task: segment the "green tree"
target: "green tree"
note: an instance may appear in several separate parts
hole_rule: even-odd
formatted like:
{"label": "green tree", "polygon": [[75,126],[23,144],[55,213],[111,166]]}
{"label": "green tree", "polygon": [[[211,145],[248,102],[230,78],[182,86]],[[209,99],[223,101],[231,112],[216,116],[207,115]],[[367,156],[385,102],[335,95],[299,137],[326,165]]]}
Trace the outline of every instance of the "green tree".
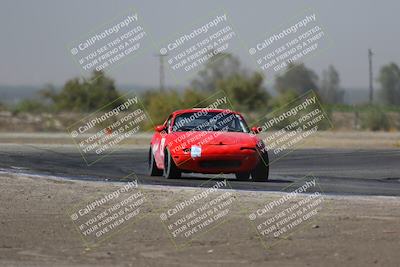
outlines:
{"label": "green tree", "polygon": [[178,91],[172,90],[166,91],[149,91],[144,93],[142,99],[143,97],[143,103],[146,108],[152,121],[155,125],[162,124],[169,114],[175,110],[181,109],[183,104]]}
{"label": "green tree", "polygon": [[388,118],[386,114],[380,107],[376,106],[371,106],[361,117],[361,127],[364,129],[375,131],[383,130],[387,131],[390,127],[390,123]]}
{"label": "green tree", "polygon": [[379,75],[378,80],[381,86],[381,95],[383,100],[386,104],[395,105],[400,105],[400,70],[398,66],[394,63],[390,63],[390,64],[383,66],[380,71]]}
{"label": "green tree", "polygon": [[38,100],[30,99],[25,99],[17,103],[13,109],[13,111],[15,114],[20,113],[25,113],[23,112],[30,113],[39,113],[48,111],[48,106],[47,106]]}
{"label": "green tree", "polygon": [[343,102],[343,92],[340,88],[340,79],[339,74],[335,68],[331,65],[330,65],[327,70],[324,70],[322,74],[322,79],[321,83],[320,92],[321,97],[324,101],[325,102],[335,104]]}
{"label": "green tree", "polygon": [[287,90],[275,97],[273,99],[270,103],[270,105],[269,105],[271,110],[278,110],[281,108],[286,106],[290,103],[296,99],[300,96],[296,91],[292,90]]}
{"label": "green tree", "polygon": [[8,110],[7,109],[7,107],[4,103],[0,102],[0,111]]}
{"label": "green tree", "polygon": [[[87,106],[88,110],[94,110],[106,105],[110,103],[120,97],[120,93],[116,89],[114,80],[105,76],[103,72],[95,71],[92,77],[91,82],[85,82],[84,86],[88,91],[88,99]],[[125,101],[121,98],[112,104],[114,107],[120,105]]]}
{"label": "green tree", "polygon": [[183,102],[185,107],[190,108],[194,107],[198,104],[200,103],[204,106],[202,102],[206,99],[208,95],[207,94],[195,89],[193,89],[189,88],[184,90],[182,97],[182,102]]}
{"label": "green tree", "polygon": [[286,72],[281,75],[277,75],[275,81],[275,88],[279,93],[283,93],[288,90],[293,90],[300,95],[312,89],[315,91],[318,91],[318,85],[317,87],[318,80],[318,76],[312,70],[307,68],[303,63],[295,65],[296,64],[289,64]]}
{"label": "green tree", "polygon": [[[148,113],[152,120],[155,125],[162,124],[165,120],[169,114],[176,110],[187,108],[191,108],[195,106],[206,98],[206,95],[201,92],[197,90],[191,89],[185,89],[182,93],[175,90],[169,90],[161,92],[157,90],[147,91],[142,94],[143,103],[146,108]],[[207,103],[204,103],[203,107],[207,105]]]}
{"label": "green tree", "polygon": [[209,59],[202,70],[200,70],[196,78],[191,82],[191,86],[196,90],[208,94],[221,89],[226,92],[230,100],[235,106],[235,108],[244,111],[258,111],[261,109],[266,108],[269,98],[269,94],[263,86],[263,76],[258,72],[251,73],[245,69],[241,68],[239,59],[229,53],[219,53]]}
{"label": "green tree", "polygon": [[77,78],[72,79],[66,82],[61,91],[58,94],[51,86],[41,91],[42,95],[52,100],[56,111],[62,111],[66,110],[80,112],[87,112],[96,110],[108,104],[112,103],[112,107],[115,107],[119,105],[123,102],[122,98],[116,100],[120,95],[116,88],[113,80],[105,76],[103,72],[99,71],[94,71],[88,80],[84,80]]}
{"label": "green tree", "polygon": [[241,69],[239,60],[230,53],[220,53],[211,57],[206,63],[203,69],[199,71],[197,76],[191,83],[191,87],[199,90],[206,91],[210,92],[216,90],[216,86],[218,81],[229,78],[234,75],[244,73]]}
{"label": "green tree", "polygon": [[[291,103],[300,96],[296,91],[292,90],[289,89],[284,91],[277,96],[273,98],[269,105],[270,111],[272,112],[273,116],[275,116],[281,113],[279,112],[283,110],[282,109],[286,110],[291,107],[290,104]],[[297,120],[297,117],[293,116],[292,116],[285,120],[281,123],[277,123],[273,128],[278,129],[284,128],[284,127]]]}
{"label": "green tree", "polygon": [[266,109],[270,96],[266,90],[263,85],[263,78],[261,74],[255,71],[249,78],[247,75],[235,74],[228,78],[218,81],[217,87],[225,91],[233,104],[239,109],[243,111],[258,111]]}

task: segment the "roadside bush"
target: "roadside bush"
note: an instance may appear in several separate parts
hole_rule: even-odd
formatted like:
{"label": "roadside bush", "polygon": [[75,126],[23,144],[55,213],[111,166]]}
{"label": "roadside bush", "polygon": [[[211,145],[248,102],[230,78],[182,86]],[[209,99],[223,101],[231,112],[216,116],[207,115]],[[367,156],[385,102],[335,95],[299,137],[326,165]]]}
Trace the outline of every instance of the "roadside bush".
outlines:
{"label": "roadside bush", "polygon": [[381,108],[377,107],[372,107],[366,111],[361,117],[361,128],[370,130],[375,131],[383,130],[387,131],[390,127],[390,123],[388,118],[386,114]]}
{"label": "roadside bush", "polygon": [[45,112],[49,111],[49,107],[41,102],[37,100],[34,100],[26,99],[19,102],[19,103],[14,106],[13,110],[12,110],[14,114],[23,113],[38,113]]}
{"label": "roadside bush", "polygon": [[97,110],[111,103],[112,103],[112,107],[116,107],[125,102],[120,93],[116,88],[114,80],[108,77],[101,71],[94,71],[89,79],[85,80],[80,78],[76,78],[68,80],[60,91],[56,92],[54,88],[46,88],[41,91],[41,95],[47,100],[50,100],[53,104],[53,108],[57,111],[90,112]]}
{"label": "roadside bush", "polygon": [[[170,113],[178,109],[191,108],[195,106],[206,98],[206,94],[201,93],[197,90],[189,89],[184,90],[186,91],[181,92],[174,90],[159,91],[155,90],[145,92],[142,96],[144,106],[145,106],[150,117],[154,125],[162,124]],[[208,104],[204,102],[202,106],[206,106]],[[152,125],[148,125],[149,129]]]}
{"label": "roadside bush", "polygon": [[3,111],[8,110],[8,109],[6,105],[4,103],[0,102],[0,111]]}

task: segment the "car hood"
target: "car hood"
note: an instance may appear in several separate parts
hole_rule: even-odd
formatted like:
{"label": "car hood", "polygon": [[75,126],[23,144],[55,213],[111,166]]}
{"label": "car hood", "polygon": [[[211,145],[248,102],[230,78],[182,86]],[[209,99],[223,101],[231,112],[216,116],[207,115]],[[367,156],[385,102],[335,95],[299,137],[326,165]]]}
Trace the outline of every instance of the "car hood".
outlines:
{"label": "car hood", "polygon": [[238,144],[248,146],[254,146],[257,144],[258,138],[255,136],[248,133],[233,132],[203,131],[193,131],[189,132],[174,132],[170,134],[169,139],[170,142],[185,144],[187,148],[193,145],[233,145]]}

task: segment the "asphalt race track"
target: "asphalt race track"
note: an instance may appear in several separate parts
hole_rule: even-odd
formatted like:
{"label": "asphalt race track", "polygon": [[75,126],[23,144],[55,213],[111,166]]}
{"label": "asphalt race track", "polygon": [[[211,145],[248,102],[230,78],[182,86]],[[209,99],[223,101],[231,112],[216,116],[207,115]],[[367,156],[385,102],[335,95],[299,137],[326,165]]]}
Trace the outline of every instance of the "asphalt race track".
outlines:
{"label": "asphalt race track", "polygon": [[[400,196],[400,150],[367,150],[304,149],[291,152],[283,158],[276,161],[270,165],[270,178],[269,182],[236,181],[233,175],[227,175],[231,188],[245,190],[280,191],[310,174],[317,178],[322,191],[327,194]],[[125,181],[124,177],[134,172],[138,177],[141,183],[155,185],[184,186],[197,187],[216,175],[185,174],[181,179],[168,180],[163,177],[151,177],[146,174],[147,166],[147,149],[123,149],[115,152],[91,166],[87,166],[79,152],[72,146],[62,146],[44,147],[29,145],[0,145],[0,170],[45,175],[59,176],[71,179],[110,181]]]}

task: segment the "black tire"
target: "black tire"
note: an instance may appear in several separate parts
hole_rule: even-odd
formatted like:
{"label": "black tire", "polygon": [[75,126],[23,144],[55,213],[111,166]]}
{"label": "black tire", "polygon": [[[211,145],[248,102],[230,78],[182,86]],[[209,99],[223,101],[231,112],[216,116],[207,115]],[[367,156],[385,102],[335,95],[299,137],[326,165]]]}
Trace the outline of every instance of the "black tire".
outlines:
{"label": "black tire", "polygon": [[154,155],[151,148],[149,149],[148,160],[148,172],[150,176],[160,176],[164,173],[163,172],[161,169],[157,168],[156,161],[155,163]]}
{"label": "black tire", "polygon": [[265,152],[261,154],[260,159],[257,165],[251,173],[252,178],[254,181],[261,182],[265,182],[268,180],[269,174],[269,161],[268,154],[269,153]]}
{"label": "black tire", "polygon": [[238,173],[235,173],[236,179],[240,181],[244,181],[249,180],[250,174],[250,172],[242,172]]}
{"label": "black tire", "polygon": [[168,149],[166,149],[164,153],[164,167],[163,174],[165,178],[169,179],[176,178],[180,178],[181,176],[181,172],[176,166],[174,162]]}

